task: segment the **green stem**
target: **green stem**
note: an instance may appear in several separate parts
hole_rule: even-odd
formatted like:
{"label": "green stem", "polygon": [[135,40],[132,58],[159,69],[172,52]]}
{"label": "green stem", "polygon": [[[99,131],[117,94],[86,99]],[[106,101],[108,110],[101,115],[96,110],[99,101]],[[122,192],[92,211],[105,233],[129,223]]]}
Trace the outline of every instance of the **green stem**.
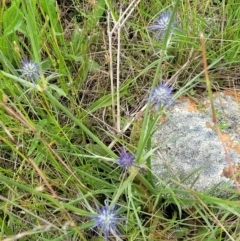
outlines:
{"label": "green stem", "polygon": [[105,0],[105,2],[107,6],[111,13],[112,17],[115,22],[117,22],[118,18],[118,17],[115,13],[113,8],[109,0]]}
{"label": "green stem", "polygon": [[78,119],[64,106],[49,92],[47,90],[45,93],[47,97],[51,100],[52,103],[63,111],[73,122],[77,125],[90,137],[107,153],[113,158],[117,158],[117,155],[109,148],[95,135]]}
{"label": "green stem", "polygon": [[150,183],[150,181],[149,183],[145,177],[144,179],[144,176],[139,173],[138,173],[136,177],[147,189],[149,192],[156,195],[157,194],[156,190]]}

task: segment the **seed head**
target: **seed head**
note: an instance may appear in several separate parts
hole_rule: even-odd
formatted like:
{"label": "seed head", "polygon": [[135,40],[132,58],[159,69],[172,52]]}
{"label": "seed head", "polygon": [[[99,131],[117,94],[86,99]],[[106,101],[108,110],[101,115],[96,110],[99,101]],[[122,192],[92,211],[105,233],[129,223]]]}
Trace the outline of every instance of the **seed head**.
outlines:
{"label": "seed head", "polygon": [[118,161],[118,164],[124,168],[127,169],[135,164],[134,163],[135,156],[127,152],[125,147],[124,147],[117,161]]}
{"label": "seed head", "polygon": [[[170,11],[166,11],[166,12],[161,13],[157,19],[155,20],[155,24],[151,25],[148,29],[151,31],[155,31],[156,33],[155,38],[158,39],[163,39],[169,24],[171,16],[172,13]],[[171,28],[170,32],[172,32],[176,23],[175,21],[171,24],[170,28]]]}
{"label": "seed head", "polygon": [[167,107],[173,104],[174,102],[173,98],[172,97],[172,88],[170,87],[166,84],[161,84],[157,86],[150,92],[150,96],[149,98],[151,103],[156,106],[157,111],[158,110],[162,107]]}
{"label": "seed head", "polygon": [[105,206],[101,208],[97,207],[98,213],[99,214],[93,215],[92,214],[92,218],[95,222],[94,226],[92,227],[97,227],[102,232],[104,232],[106,240],[107,240],[110,232],[120,233],[117,228],[117,225],[119,225],[121,220],[125,219],[123,218],[122,218],[117,215],[119,210],[114,210],[115,206],[109,207],[109,203],[108,199],[106,200],[105,201]]}
{"label": "seed head", "polygon": [[28,60],[26,59],[21,61],[22,68],[17,70],[20,72],[21,72],[21,77],[26,78],[26,79],[31,81],[35,84],[34,80],[39,79],[40,77],[40,75],[39,64],[31,60]]}

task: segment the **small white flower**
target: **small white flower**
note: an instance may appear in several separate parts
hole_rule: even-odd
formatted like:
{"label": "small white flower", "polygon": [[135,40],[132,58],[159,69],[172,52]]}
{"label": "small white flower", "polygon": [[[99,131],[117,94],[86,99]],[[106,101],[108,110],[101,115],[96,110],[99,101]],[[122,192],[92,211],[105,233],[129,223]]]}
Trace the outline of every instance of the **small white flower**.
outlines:
{"label": "small white flower", "polygon": [[[161,13],[158,18],[157,20],[156,18],[155,24],[151,25],[148,29],[151,31],[155,31],[156,33],[156,34],[155,38],[160,38],[160,39],[164,38],[164,36],[168,27],[171,18],[171,14],[173,14],[169,11],[168,11]],[[172,32],[176,23],[174,20],[170,27]]]}
{"label": "small white flower", "polygon": [[167,107],[173,104],[174,102],[173,98],[172,97],[172,88],[170,87],[166,84],[161,84],[157,86],[151,91],[150,90],[150,95],[149,97],[150,101],[153,105],[157,105],[156,106],[157,111],[158,109],[165,106]]}
{"label": "small white flower", "polygon": [[132,166],[134,166],[134,164],[135,156],[127,152],[125,147],[123,147],[123,149],[118,159],[117,160],[119,165],[124,168],[127,169]]}
{"label": "small white flower", "polygon": [[118,210],[114,210],[115,206],[109,207],[109,199],[105,200],[105,206],[101,208],[98,207],[98,214],[95,214],[91,215],[92,219],[96,222],[95,223],[93,227],[97,227],[102,232],[104,232],[106,240],[107,240],[110,232],[120,233],[119,232],[116,226],[120,224],[119,221],[125,219],[118,216],[118,214],[119,208]]}
{"label": "small white flower", "polygon": [[39,79],[40,79],[40,75],[39,64],[31,60],[22,60],[21,62],[22,68],[17,70],[17,71],[21,72],[21,78],[27,78],[25,79],[30,80],[35,84],[34,80]]}

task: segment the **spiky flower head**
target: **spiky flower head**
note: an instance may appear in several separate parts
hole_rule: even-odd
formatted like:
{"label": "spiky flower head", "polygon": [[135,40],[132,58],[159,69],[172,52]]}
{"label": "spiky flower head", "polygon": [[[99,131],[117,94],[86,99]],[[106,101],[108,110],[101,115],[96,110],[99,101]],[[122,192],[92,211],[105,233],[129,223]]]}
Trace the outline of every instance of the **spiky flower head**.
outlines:
{"label": "spiky flower head", "polygon": [[165,83],[166,84],[161,84],[156,86],[151,92],[150,90],[150,95],[149,97],[151,104],[155,105],[156,109],[158,110],[162,107],[168,107],[174,103],[174,101],[172,97],[172,88],[170,87]]}
{"label": "spiky flower head", "polygon": [[[171,17],[172,13],[170,11],[166,11],[166,12],[161,13],[157,19],[155,20],[155,24],[151,25],[148,29],[151,31],[155,31],[156,33],[155,38],[158,39],[163,39],[165,35],[167,29],[170,22]],[[173,21],[171,24],[170,29],[171,27],[170,32],[172,32],[176,23],[176,21]]]}
{"label": "spiky flower head", "polygon": [[34,83],[36,83],[33,81],[40,78],[40,75],[39,64],[31,60],[28,60],[26,59],[21,61],[21,69],[18,69],[19,72],[21,72],[21,77],[31,81]]}
{"label": "spiky flower head", "polygon": [[119,165],[124,168],[127,169],[132,166],[134,165],[135,156],[127,152],[125,147],[123,147],[123,149],[121,153],[120,154],[119,158],[117,160]]}
{"label": "spiky flower head", "polygon": [[106,240],[107,240],[110,232],[115,233],[120,233],[118,229],[117,230],[117,225],[119,225],[121,220],[124,220],[124,218],[119,217],[118,214],[119,208],[118,210],[114,210],[115,208],[115,203],[111,208],[109,205],[109,199],[105,200],[105,206],[101,208],[97,207],[98,214],[92,215],[92,218],[95,222],[93,228],[96,227],[101,231],[99,232],[103,232],[105,235]]}

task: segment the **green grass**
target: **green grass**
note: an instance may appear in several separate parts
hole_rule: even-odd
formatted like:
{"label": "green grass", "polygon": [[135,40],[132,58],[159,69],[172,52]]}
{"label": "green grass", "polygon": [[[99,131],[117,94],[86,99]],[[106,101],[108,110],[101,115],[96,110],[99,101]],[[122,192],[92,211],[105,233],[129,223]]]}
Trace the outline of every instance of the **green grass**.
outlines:
{"label": "green grass", "polygon": [[[122,240],[200,240],[205,241],[240,240],[240,207],[235,194],[227,200],[181,187],[179,183],[170,188],[162,179],[161,186],[155,188],[151,168],[151,157],[154,151],[151,146],[151,137],[158,121],[167,110],[161,110],[153,114],[149,103],[140,111],[146,103],[149,90],[161,80],[171,79],[176,98],[184,94],[192,95],[196,92],[204,94],[205,88],[199,33],[204,32],[209,69],[209,73],[213,88],[224,88],[234,85],[232,81],[239,77],[239,67],[240,5],[234,1],[196,1],[142,1],[128,10],[133,10],[121,26],[119,38],[121,45],[119,50],[117,29],[108,38],[108,32],[121,17],[120,7],[123,13],[132,1],[123,0],[121,5],[116,1],[105,0],[91,1],[72,0],[68,1],[37,0],[1,1],[0,10],[0,126],[0,240],[105,240],[97,229],[91,229],[93,224],[89,215],[96,212],[96,204],[102,206],[106,198],[121,207],[120,215],[126,218],[119,227]],[[162,41],[156,40],[147,29],[159,12],[169,8],[176,12],[181,30],[174,34],[169,43],[167,37]],[[41,64],[42,73],[40,79],[34,84],[20,76],[21,60],[25,58],[31,59]],[[144,168],[132,167],[127,173],[115,163],[124,145],[135,156],[137,164]],[[112,236],[109,240],[118,240]],[[190,194],[192,199],[185,198]]]}

